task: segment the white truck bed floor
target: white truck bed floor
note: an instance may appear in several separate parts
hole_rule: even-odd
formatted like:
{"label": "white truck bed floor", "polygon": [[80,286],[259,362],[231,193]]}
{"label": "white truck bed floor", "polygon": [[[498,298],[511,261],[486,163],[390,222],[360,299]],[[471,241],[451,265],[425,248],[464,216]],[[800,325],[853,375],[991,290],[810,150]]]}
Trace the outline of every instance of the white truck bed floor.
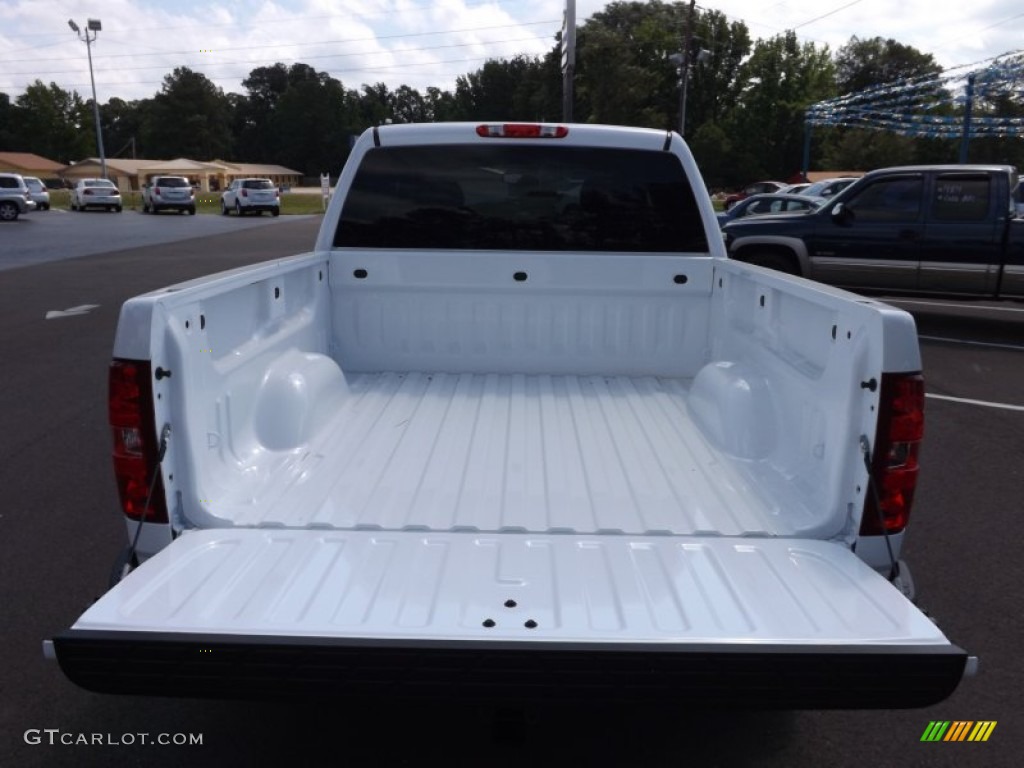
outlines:
{"label": "white truck bed floor", "polygon": [[776,482],[769,493],[742,462],[730,460],[708,442],[687,414],[685,381],[653,377],[629,377],[473,374],[375,373],[348,375],[349,398],[308,449],[288,456],[254,492],[208,509],[211,514],[228,516],[235,525],[340,529],[781,536],[793,535],[805,521],[798,504],[790,506],[778,493],[787,484]]}

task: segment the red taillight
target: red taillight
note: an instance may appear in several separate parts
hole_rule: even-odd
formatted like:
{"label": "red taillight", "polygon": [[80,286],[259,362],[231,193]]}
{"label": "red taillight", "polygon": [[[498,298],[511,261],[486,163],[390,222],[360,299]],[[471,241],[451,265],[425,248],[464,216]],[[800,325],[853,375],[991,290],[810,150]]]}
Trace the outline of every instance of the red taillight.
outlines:
{"label": "red taillight", "polygon": [[94,190],[87,188],[83,190],[83,194],[86,195],[92,195]]}
{"label": "red taillight", "polygon": [[921,374],[883,374],[880,393],[879,415],[872,464],[872,477],[876,484],[880,515],[873,494],[868,494],[861,525],[860,535],[880,535],[884,532],[898,533],[907,526],[919,472],[918,455],[924,428],[924,382]]}
{"label": "red taillight", "polygon": [[248,195],[248,190],[244,188],[241,191],[241,196],[243,197],[247,197]]}
{"label": "red taillight", "polygon": [[153,191],[155,195],[160,196],[161,195],[161,191],[159,187],[154,187],[154,189]]}
{"label": "red taillight", "polygon": [[477,135],[481,137],[514,138],[563,138],[567,136],[569,131],[568,127],[542,124],[506,124],[482,124],[477,126],[476,131]]}
{"label": "red taillight", "polygon": [[143,361],[115,360],[110,364],[108,397],[109,417],[113,441],[113,460],[117,484],[124,515],[136,520],[142,517],[154,472],[158,475],[146,516],[146,522],[166,523],[168,519],[163,489],[157,461],[158,450],[155,427],[152,421],[153,399],[150,362]]}

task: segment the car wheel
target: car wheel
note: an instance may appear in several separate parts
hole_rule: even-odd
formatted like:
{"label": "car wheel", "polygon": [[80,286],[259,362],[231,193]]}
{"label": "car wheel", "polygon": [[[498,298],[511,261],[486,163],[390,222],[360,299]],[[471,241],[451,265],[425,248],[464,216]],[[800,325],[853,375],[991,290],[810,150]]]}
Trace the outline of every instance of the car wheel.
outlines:
{"label": "car wheel", "polygon": [[276,217],[280,215],[280,210],[276,208],[272,210],[272,217]]}
{"label": "car wheel", "polygon": [[70,201],[70,210],[72,211],[77,211],[76,204],[73,198]]}
{"label": "car wheel", "polygon": [[119,213],[122,212],[123,208],[123,206],[121,205],[117,205],[114,210]]}
{"label": "car wheel", "polygon": [[193,206],[188,209],[188,213],[193,216],[196,215],[196,208]]}
{"label": "car wheel", "polygon": [[238,201],[236,199],[235,206],[235,211],[238,216],[242,216],[243,212],[241,207]]}
{"label": "car wheel", "polygon": [[229,215],[229,210],[223,200],[221,202],[221,214],[225,216]]}
{"label": "car wheel", "polygon": [[7,221],[15,221],[19,215],[19,208],[13,203],[9,202],[0,203],[0,220]]}

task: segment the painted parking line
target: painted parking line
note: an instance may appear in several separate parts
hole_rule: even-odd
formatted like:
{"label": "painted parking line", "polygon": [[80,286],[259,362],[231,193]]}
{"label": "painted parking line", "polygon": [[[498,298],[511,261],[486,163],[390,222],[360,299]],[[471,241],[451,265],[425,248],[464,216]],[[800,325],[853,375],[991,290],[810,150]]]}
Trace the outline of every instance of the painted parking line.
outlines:
{"label": "painted parking line", "polygon": [[882,301],[892,304],[909,304],[930,307],[956,308],[960,309],[1024,313],[1024,308],[997,306],[980,305],[967,303],[947,302],[934,302],[918,300],[904,299],[885,297]]}
{"label": "painted parking line", "polygon": [[920,335],[919,339],[927,341],[931,341],[947,343],[953,343],[1013,350],[1020,351],[1024,351],[1024,345],[1011,344],[991,342],[985,342],[954,338]]}
{"label": "painted parking line", "polygon": [[929,393],[925,393],[927,398],[945,401],[1006,410],[1024,412],[1024,405],[1017,405],[964,398]]}

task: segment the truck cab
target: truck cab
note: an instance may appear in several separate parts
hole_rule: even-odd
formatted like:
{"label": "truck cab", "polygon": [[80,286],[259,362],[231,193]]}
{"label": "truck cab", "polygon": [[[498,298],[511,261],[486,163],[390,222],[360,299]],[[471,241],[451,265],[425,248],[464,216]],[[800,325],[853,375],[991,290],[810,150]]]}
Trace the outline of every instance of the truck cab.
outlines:
{"label": "truck cab", "polygon": [[788,218],[766,217],[732,223],[723,228],[730,257],[854,290],[912,294],[1024,298],[1024,222],[1016,217],[1011,192],[1018,184],[1016,169],[1008,166],[950,166],[899,167],[873,171],[808,215]]}

